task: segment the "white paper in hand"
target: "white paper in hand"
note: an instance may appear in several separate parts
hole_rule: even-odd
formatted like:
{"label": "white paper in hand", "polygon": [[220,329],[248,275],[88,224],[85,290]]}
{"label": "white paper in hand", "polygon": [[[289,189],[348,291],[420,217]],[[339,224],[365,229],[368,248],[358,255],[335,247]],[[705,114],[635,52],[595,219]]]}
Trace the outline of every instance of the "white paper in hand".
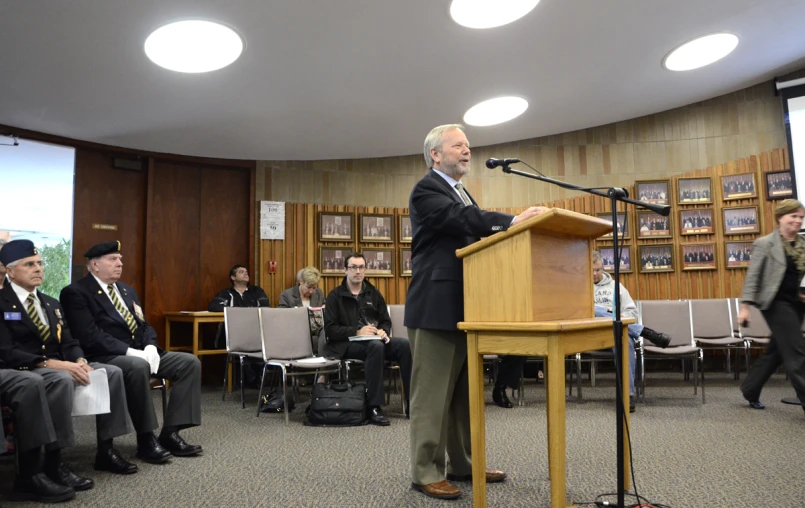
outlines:
{"label": "white paper in hand", "polygon": [[90,380],[90,384],[86,385],[79,385],[75,388],[72,412],[72,416],[85,416],[90,415],[105,414],[110,412],[110,401],[109,388],[106,369],[96,369],[88,373]]}

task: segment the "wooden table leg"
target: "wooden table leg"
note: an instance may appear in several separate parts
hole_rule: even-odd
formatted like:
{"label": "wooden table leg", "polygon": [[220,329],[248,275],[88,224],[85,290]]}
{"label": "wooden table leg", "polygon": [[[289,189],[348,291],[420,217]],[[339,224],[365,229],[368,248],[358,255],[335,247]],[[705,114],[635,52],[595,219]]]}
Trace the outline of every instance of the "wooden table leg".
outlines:
{"label": "wooden table leg", "polygon": [[566,467],[565,374],[564,356],[557,338],[549,342],[547,361],[547,406],[549,471],[551,486],[551,507],[566,507]]}
{"label": "wooden table leg", "polygon": [[165,328],[165,349],[166,351],[170,351],[170,342],[171,322],[172,324],[171,320],[168,316],[166,319]]}
{"label": "wooden table leg", "polygon": [[630,362],[628,345],[626,341],[631,340],[628,336],[627,332],[628,328],[624,325],[621,339],[622,343],[621,349],[622,353],[621,366],[622,364],[622,390],[624,405],[624,438],[622,451],[624,459],[624,489],[630,490],[630,471],[629,464],[630,460],[629,447],[629,442],[627,429],[630,427],[629,396],[630,398],[629,387],[629,380],[630,374],[629,370]]}
{"label": "wooden table leg", "polygon": [[483,359],[478,352],[478,341],[476,332],[467,333],[468,347],[467,351],[468,359],[469,399],[471,442],[472,470],[474,507],[479,508],[486,508],[486,480],[485,471],[486,467],[485,446],[485,421]]}

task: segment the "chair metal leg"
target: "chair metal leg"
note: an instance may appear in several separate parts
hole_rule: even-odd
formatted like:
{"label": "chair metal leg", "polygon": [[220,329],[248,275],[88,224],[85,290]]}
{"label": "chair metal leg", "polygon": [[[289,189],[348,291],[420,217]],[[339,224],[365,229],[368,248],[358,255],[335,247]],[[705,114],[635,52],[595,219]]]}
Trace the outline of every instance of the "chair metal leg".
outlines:
{"label": "chair metal leg", "polygon": [[262,373],[260,387],[258,395],[256,415],[258,418],[260,415],[260,403],[262,399],[263,390],[265,381],[266,373],[268,367],[268,363],[264,363]]}
{"label": "chair metal leg", "polygon": [[591,368],[590,373],[590,381],[591,387],[595,387],[596,385],[597,360],[591,360],[590,364]]}
{"label": "chair metal leg", "polygon": [[289,424],[289,408],[287,398],[287,373],[286,369],[284,365],[280,365],[282,372],[282,390],[283,410],[285,414],[285,426],[287,427]]}
{"label": "chair metal leg", "polygon": [[581,360],[581,354],[577,352],[576,357],[576,371],[577,393],[577,402],[582,402],[582,383]]}
{"label": "chair metal leg", "polygon": [[[244,366],[245,358],[243,355],[239,355],[240,373],[240,390],[242,410],[245,408],[245,398],[244,375]],[[259,408],[259,400],[258,402],[258,410]]]}
{"label": "chair metal leg", "polygon": [[228,367],[231,361],[231,356],[228,352],[225,359],[224,377],[222,395],[222,401],[225,401],[227,384],[227,377]]}

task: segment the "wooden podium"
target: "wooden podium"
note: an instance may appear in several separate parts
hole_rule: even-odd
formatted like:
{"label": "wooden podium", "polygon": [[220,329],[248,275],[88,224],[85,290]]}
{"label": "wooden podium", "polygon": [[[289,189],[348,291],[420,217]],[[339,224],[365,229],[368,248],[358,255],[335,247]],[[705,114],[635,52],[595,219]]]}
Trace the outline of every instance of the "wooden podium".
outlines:
{"label": "wooden podium", "polygon": [[[483,354],[504,354],[546,357],[548,455],[552,507],[574,506],[566,500],[565,377],[565,356],[571,354],[614,347],[611,318],[594,318],[591,254],[594,239],[612,230],[611,222],[560,209],[552,210],[457,251],[457,256],[463,259],[464,283],[465,321],[459,323],[458,328],[467,332],[474,506],[486,507],[486,478]],[[628,371],[622,377],[623,401],[629,401]],[[622,365],[629,368],[628,347],[622,348]],[[625,441],[623,451],[624,463],[628,464],[628,445]],[[629,488],[628,467],[624,473],[625,488]],[[624,324],[633,323],[635,319],[625,319]],[[629,423],[627,411],[625,425]]]}

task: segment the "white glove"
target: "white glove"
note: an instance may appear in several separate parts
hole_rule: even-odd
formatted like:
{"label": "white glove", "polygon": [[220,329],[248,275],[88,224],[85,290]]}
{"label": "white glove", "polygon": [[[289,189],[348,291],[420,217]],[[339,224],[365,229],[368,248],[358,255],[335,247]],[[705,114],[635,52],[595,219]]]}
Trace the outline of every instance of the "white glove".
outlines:
{"label": "white glove", "polygon": [[146,356],[151,368],[151,374],[156,374],[159,369],[160,357],[157,348],[153,345],[147,345],[144,349]]}
{"label": "white glove", "polygon": [[147,355],[144,351],[136,349],[130,348],[128,348],[126,352],[126,356],[132,356],[140,358],[146,361],[148,361],[148,359]]}

